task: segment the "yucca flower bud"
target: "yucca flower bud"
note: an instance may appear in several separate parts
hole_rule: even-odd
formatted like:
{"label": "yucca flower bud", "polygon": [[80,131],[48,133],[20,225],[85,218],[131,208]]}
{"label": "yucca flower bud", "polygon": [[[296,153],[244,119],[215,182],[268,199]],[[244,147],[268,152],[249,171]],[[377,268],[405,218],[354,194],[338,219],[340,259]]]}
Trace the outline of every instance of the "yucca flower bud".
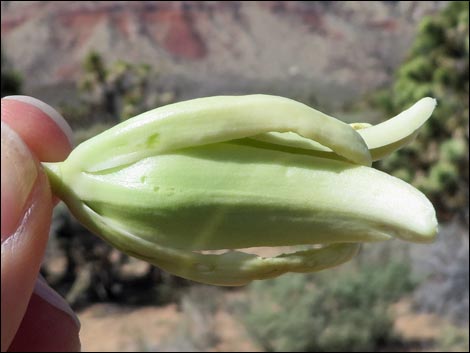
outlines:
{"label": "yucca flower bud", "polygon": [[[54,193],[62,199],[81,223],[122,251],[156,265],[169,272],[192,280],[219,285],[242,285],[254,280],[274,277],[286,272],[311,272],[335,266],[349,260],[357,253],[360,243],[388,240],[393,237],[416,242],[431,242],[436,234],[437,223],[433,206],[421,192],[404,182],[370,167],[372,161],[383,157],[413,140],[420,126],[431,116],[436,100],[425,98],[398,116],[376,126],[358,124],[351,126],[293,100],[275,96],[252,95],[235,97],[209,97],[173,104],[150,111],[126,121],[78,146],[63,163],[43,163],[49,176]],[[266,258],[241,252],[236,249],[264,246],[276,247],[313,244],[312,249]],[[206,254],[207,250],[229,250],[222,254]]]}

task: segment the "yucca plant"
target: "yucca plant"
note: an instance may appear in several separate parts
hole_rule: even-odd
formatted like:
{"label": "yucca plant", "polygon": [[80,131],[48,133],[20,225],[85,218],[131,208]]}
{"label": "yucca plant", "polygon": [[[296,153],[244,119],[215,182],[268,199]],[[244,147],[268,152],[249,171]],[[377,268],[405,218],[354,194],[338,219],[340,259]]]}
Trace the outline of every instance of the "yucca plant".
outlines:
{"label": "yucca plant", "polygon": [[[370,167],[373,160],[383,158],[414,139],[419,129],[430,116],[436,104],[433,98],[424,98],[403,113],[379,125],[355,124],[351,126],[298,102],[282,97],[263,95],[209,97],[168,105],[145,113],[124,122],[79,145],[64,162],[44,164],[55,194],[62,199],[81,223],[122,251],[156,265],[174,274],[197,281],[220,285],[242,285],[256,279],[272,278],[286,272],[306,272],[317,271],[344,263],[356,254],[361,243],[387,240],[394,237],[415,242],[433,241],[437,228],[434,208],[423,194],[405,182]],[[262,246],[279,246],[316,245],[309,249],[267,258],[245,253],[238,249]],[[228,250],[222,254],[206,253],[213,250]]]}

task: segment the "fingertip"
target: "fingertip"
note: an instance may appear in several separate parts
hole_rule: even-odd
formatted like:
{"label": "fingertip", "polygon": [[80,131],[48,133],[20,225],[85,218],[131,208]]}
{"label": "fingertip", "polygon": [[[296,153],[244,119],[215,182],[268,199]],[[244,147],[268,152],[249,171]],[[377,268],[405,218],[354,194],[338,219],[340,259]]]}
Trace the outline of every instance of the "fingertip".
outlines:
{"label": "fingertip", "polygon": [[2,120],[17,132],[40,161],[54,162],[64,160],[73,147],[73,133],[70,127],[64,118],[53,108],[47,104],[33,97],[17,95],[18,96],[9,96],[2,98],[2,108],[1,112]]}
{"label": "fingertip", "polygon": [[53,120],[56,125],[60,128],[68,140],[71,148],[74,144],[73,139],[73,134],[72,130],[70,126],[64,118],[59,112],[49,105],[38,99],[30,96],[20,95],[13,95],[2,98],[8,100],[14,100],[18,101],[34,106],[44,112],[49,118]]}

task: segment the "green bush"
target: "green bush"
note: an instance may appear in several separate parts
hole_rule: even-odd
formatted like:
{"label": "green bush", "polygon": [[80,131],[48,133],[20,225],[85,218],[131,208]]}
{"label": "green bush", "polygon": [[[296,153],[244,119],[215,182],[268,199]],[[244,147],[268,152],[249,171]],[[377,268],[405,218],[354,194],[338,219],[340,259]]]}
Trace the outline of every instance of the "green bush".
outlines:
{"label": "green bush", "polygon": [[437,346],[441,349],[438,351],[445,352],[469,352],[469,336],[468,332],[464,329],[458,328],[454,326],[448,326],[443,328],[442,332],[437,341]]}
{"label": "green bush", "polygon": [[154,92],[153,86],[159,75],[149,65],[141,63],[131,63],[120,60],[107,64],[99,53],[93,51],[88,54],[83,63],[83,76],[79,83],[79,89],[81,98],[85,105],[89,107],[90,113],[99,116],[101,120],[105,120],[117,123],[151,109],[174,102],[176,98],[175,92]]}
{"label": "green bush", "polygon": [[469,2],[456,1],[450,3],[439,15],[422,19],[417,36],[407,59],[397,71],[394,86],[373,96],[373,105],[392,115],[400,112],[421,98],[427,96],[436,97],[438,104],[432,117],[422,129],[419,138],[410,146],[398,151],[389,158],[378,163],[378,167],[398,177],[403,177],[420,189],[428,196],[436,207],[440,221],[451,219],[453,215],[460,212],[464,216],[468,209],[468,170],[469,88]]}
{"label": "green bush", "polygon": [[20,74],[16,71],[13,68],[10,61],[6,58],[2,48],[1,53],[1,98],[6,96],[19,94],[21,90],[22,78]]}
{"label": "green bush", "polygon": [[390,304],[412,289],[414,284],[409,275],[409,269],[406,265],[394,263],[386,266],[362,265],[359,271],[338,272],[335,277],[335,272],[321,273],[314,275],[291,275],[272,280],[254,283],[249,287],[249,298],[242,309],[243,319],[247,326],[248,330],[264,349],[271,351],[372,351],[398,341],[393,329],[393,320],[389,312]]}

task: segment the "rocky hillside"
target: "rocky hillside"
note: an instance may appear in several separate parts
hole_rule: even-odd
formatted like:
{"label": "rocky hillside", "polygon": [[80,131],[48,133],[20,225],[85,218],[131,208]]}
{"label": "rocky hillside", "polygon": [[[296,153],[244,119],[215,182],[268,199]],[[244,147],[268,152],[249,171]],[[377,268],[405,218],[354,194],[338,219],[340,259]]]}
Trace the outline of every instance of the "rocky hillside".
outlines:
{"label": "rocky hillside", "polygon": [[320,98],[342,101],[387,83],[394,69],[404,57],[416,30],[416,24],[425,15],[434,12],[443,6],[443,2],[429,1],[328,2],[284,1],[251,2],[239,1],[151,1],[83,1],[77,2],[2,1],[1,6],[1,34],[3,51],[15,66],[25,77],[26,91],[40,97],[46,95],[48,100],[57,100],[61,93],[56,88],[61,85],[72,85],[80,75],[82,59],[92,50],[97,50],[108,60],[122,59],[127,61],[148,63],[162,73],[159,84],[174,87],[183,96],[260,91],[297,96],[307,91]]}

